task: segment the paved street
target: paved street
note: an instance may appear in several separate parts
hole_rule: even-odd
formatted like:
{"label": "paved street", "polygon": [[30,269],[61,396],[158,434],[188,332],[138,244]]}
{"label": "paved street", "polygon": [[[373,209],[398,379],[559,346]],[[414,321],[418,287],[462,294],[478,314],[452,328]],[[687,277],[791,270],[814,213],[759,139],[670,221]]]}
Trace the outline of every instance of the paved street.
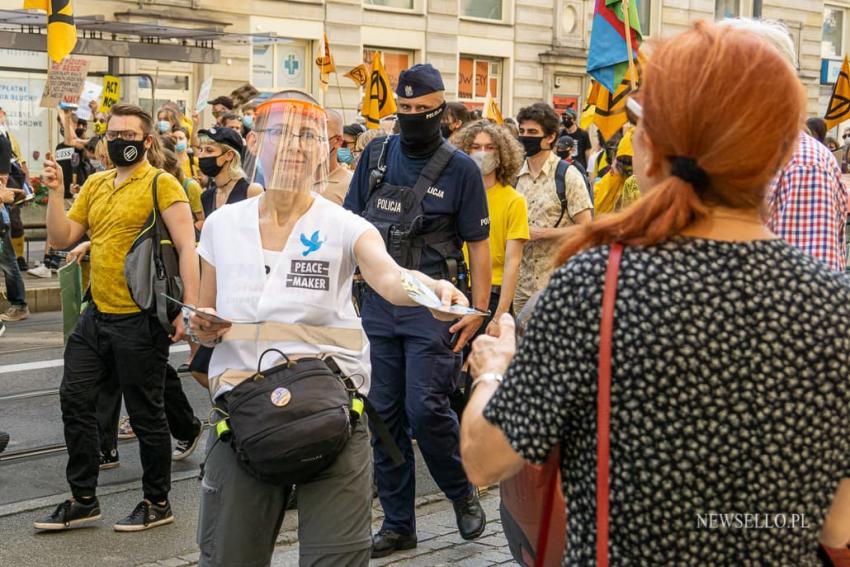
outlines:
{"label": "paved street", "polygon": [[[460,567],[483,567],[493,565],[515,565],[503,534],[498,511],[498,491],[494,489],[482,494],[482,503],[487,515],[487,527],[483,535],[475,541],[465,541],[458,535],[452,505],[441,496],[434,495],[418,498],[417,521],[419,541],[417,548],[369,562],[371,567],[438,567],[448,565]],[[288,514],[270,567],[296,567],[298,563],[297,535],[295,530],[293,514]],[[151,563],[142,564],[138,567],[177,567],[197,565],[198,554],[195,552]],[[376,500],[373,517],[373,527],[376,531],[380,526],[382,514]]]}
{"label": "paved street", "polygon": [[[64,443],[58,395],[62,362],[61,320],[58,312],[33,314],[27,321],[9,324],[7,334],[0,341],[0,429],[10,432],[12,441],[0,458],[0,566],[31,567],[58,565],[63,567],[130,566],[155,563],[161,566],[191,564],[197,551],[195,540],[199,487],[197,476],[204,452],[203,442],[193,457],[173,465],[172,503],[177,521],[172,525],[139,534],[117,534],[110,525],[128,513],[139,500],[141,471],[136,440],[120,441],[120,467],[101,473],[99,495],[104,518],[100,526],[61,533],[36,533],[30,525],[67,496]],[[473,543],[464,542],[457,535],[452,505],[441,497],[420,457],[417,461],[417,484],[420,546],[416,549],[372,564],[377,565],[488,565],[509,560],[504,540],[500,539],[496,496],[491,493],[484,500],[489,522],[486,536]],[[289,513],[286,520],[273,566],[296,565],[295,534],[298,514]],[[209,408],[207,392],[187,376],[183,384],[198,416],[205,417]],[[177,366],[185,360],[188,349],[185,345],[174,345],[170,362]],[[375,519],[379,526],[381,512],[376,500]]]}

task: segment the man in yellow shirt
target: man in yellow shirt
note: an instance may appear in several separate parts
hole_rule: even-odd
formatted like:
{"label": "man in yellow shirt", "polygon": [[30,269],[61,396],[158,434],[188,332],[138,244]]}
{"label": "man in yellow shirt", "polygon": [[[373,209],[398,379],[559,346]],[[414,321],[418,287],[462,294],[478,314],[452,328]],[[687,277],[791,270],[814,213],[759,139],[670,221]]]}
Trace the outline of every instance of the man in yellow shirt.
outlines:
{"label": "man in yellow shirt", "polygon": [[[116,531],[141,531],[174,521],[168,497],[170,488],[171,442],[162,399],[170,342],[182,339],[184,332],[181,315],[172,322],[176,330],[171,338],[152,314],[140,310],[131,297],[124,275],[124,259],[152,210],[152,183],[158,171],[148,163],[148,154],[161,152],[151,116],[137,105],[116,105],[112,110],[105,135],[110,159],[117,168],[89,176],[67,216],[64,211],[62,170],[54,161],[45,160],[43,179],[50,191],[47,216],[48,239],[53,247],[65,248],[80,240],[88,230],[91,240],[91,303],[68,340],[60,396],[69,460],[66,472],[73,496],[33,526],[38,529],[61,530],[92,522],[102,518],[96,494],[99,460],[96,402],[99,391],[117,379],[135,432],[139,440],[144,498],[130,514],[113,526]],[[164,172],[157,180],[158,208],[179,255],[185,302],[194,304],[198,298],[199,268],[191,213],[184,190],[174,177]]]}

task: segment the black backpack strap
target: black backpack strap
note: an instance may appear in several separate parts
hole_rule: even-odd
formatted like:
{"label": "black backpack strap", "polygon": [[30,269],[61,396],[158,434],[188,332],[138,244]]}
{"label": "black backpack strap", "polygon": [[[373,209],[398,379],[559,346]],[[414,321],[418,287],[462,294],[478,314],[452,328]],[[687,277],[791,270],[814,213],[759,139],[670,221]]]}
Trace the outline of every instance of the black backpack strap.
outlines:
{"label": "black backpack strap", "polygon": [[558,228],[566,212],[568,215],[566,195],[566,187],[565,176],[570,165],[564,160],[560,160],[556,168],[555,179],[556,192],[561,206],[560,216],[554,226]]}
{"label": "black backpack strap", "polygon": [[415,202],[417,206],[422,202],[428,189],[437,181],[445,168],[454,155],[457,150],[453,145],[446,141],[444,141],[422,170],[418,179],[413,189],[416,198]]}
{"label": "black backpack strap", "polygon": [[395,466],[399,466],[405,463],[405,459],[389,429],[374,406],[370,402],[366,396],[360,395],[357,391],[357,387],[352,379],[344,374],[337,363],[332,356],[325,356],[322,359],[329,369],[341,379],[351,394],[356,398],[362,402],[363,408],[369,419],[369,426],[381,440],[384,445],[384,449],[392,460]]}
{"label": "black backpack strap", "polygon": [[[159,210],[157,189],[158,179],[163,172],[161,170],[156,173],[152,182],[153,209],[152,214],[154,220],[152,229],[154,241],[153,252],[158,270],[161,263],[161,250],[164,228],[163,221]],[[157,320],[163,328],[173,333],[175,332],[167,311],[168,303],[160,295],[169,293],[161,278],[154,278],[155,307]]]}

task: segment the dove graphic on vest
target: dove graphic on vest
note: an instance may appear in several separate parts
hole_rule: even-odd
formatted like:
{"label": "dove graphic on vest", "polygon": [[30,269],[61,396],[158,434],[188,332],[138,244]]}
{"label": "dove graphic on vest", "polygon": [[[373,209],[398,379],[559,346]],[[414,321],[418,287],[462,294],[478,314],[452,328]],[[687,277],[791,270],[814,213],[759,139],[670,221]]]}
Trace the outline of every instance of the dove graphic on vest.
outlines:
{"label": "dove graphic on vest", "polygon": [[324,241],[319,240],[319,232],[318,230],[313,233],[308,240],[303,232],[300,237],[302,243],[307,249],[301,253],[305,257],[319,250],[324,242]]}

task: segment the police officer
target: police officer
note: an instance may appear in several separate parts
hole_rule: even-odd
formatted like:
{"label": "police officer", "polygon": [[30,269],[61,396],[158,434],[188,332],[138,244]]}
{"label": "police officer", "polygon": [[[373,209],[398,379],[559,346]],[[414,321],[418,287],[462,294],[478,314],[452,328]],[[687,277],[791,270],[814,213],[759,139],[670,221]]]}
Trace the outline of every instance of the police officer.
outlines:
{"label": "police officer", "polygon": [[[391,255],[401,265],[463,286],[472,280],[472,305],[486,311],[490,292],[489,221],[485,189],[476,163],[442,139],[440,126],[446,106],[442,77],[430,64],[419,64],[400,74],[397,88],[400,134],[374,140],[363,152],[343,206],[369,220],[381,233]],[[373,536],[372,557],[377,558],[417,546],[414,504],[415,472],[411,438],[415,438],[432,476],[454,505],[460,536],[473,540],[483,532],[486,520],[475,489],[468,481],[460,460],[458,416],[450,409],[449,396],[457,386],[461,361],[459,352],[482,324],[482,317],[468,316],[452,324],[436,321],[424,307],[395,307],[368,289],[360,299],[362,322],[371,344],[372,382],[369,398],[387,425],[405,458],[404,465],[395,466],[378,436],[372,438],[378,492],[385,515],[382,528]],[[470,266],[463,264],[462,243],[468,242]]]}

